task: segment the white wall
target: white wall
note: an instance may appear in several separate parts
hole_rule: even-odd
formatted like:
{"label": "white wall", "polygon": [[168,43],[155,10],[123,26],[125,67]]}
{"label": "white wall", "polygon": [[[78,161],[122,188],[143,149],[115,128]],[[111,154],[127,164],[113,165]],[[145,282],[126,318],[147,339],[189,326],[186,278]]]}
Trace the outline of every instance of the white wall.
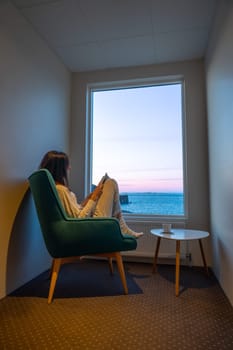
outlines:
{"label": "white wall", "polygon": [[213,261],[213,265],[214,271],[224,291],[233,305],[233,203],[233,137],[232,133],[233,129],[233,47],[232,43],[233,33],[233,5],[232,1],[224,0],[218,10],[215,25],[209,47],[206,63],[207,87],[209,146],[210,168],[210,191],[211,225],[212,238],[214,250]]}
{"label": "white wall", "polygon": [[28,185],[27,178],[38,166],[42,155],[49,149],[57,149],[68,150],[70,103],[70,74],[31,27],[11,4],[6,1],[0,4],[0,124],[0,215],[0,298],[37,275],[48,267],[50,260],[44,246],[31,198],[26,191]]}
{"label": "white wall", "polygon": [[[209,230],[208,173],[207,138],[206,120],[205,83],[204,64],[202,60],[191,61],[168,64],[155,65],[121,69],[115,69],[84,73],[73,73],[72,78],[72,118],[71,141],[72,174],[76,175],[71,180],[72,186],[81,199],[84,194],[85,165],[86,119],[86,105],[87,107],[86,92],[88,83],[103,82],[113,82],[119,80],[127,80],[149,77],[183,75],[185,80],[186,103],[187,151],[188,199],[189,216],[185,223],[187,228]],[[146,225],[139,222],[130,225],[136,230],[142,230],[146,231],[147,235],[138,241],[140,251],[147,249],[150,255],[154,253],[154,247],[150,239],[146,240],[148,235],[150,230],[155,224],[151,223]],[[193,258],[193,264],[198,265],[202,264],[201,256],[197,242],[190,242],[190,247]],[[203,242],[209,264],[211,264],[211,255],[210,246],[207,239]]]}

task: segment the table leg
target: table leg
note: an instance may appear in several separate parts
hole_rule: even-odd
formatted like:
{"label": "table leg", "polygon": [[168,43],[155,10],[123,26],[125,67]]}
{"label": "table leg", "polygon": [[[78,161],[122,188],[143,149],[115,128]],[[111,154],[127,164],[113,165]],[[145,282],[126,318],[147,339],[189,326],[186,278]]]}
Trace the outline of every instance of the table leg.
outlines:
{"label": "table leg", "polygon": [[203,262],[207,275],[209,275],[208,267],[206,261],[204,252],[202,244],[201,239],[197,240],[199,241],[199,244],[201,252]]}
{"label": "table leg", "polygon": [[157,243],[155,253],[153,267],[153,273],[155,273],[157,269],[157,261],[159,249],[160,245],[161,237],[158,237],[157,239]]}
{"label": "table leg", "polygon": [[175,286],[175,292],[176,296],[179,296],[179,284],[180,268],[180,240],[177,240],[176,243],[176,269]]}

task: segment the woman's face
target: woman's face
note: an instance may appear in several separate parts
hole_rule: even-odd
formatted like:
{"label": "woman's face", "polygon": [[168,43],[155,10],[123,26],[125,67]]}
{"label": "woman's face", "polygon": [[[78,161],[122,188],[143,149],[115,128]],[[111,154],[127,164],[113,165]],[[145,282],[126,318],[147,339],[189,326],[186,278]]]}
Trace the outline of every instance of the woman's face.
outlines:
{"label": "woman's face", "polygon": [[67,172],[67,176],[69,177],[71,169],[70,163],[69,165],[68,163]]}

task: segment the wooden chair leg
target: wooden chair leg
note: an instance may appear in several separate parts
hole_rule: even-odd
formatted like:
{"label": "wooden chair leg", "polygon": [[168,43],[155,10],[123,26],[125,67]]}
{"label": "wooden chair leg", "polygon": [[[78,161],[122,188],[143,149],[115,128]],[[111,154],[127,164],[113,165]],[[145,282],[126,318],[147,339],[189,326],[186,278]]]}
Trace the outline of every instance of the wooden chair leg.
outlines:
{"label": "wooden chair leg", "polygon": [[52,302],[54,291],[56,284],[57,279],[59,272],[62,260],[63,259],[59,258],[57,259],[53,259],[52,267],[51,278],[49,293],[48,298],[48,304],[50,304]]}
{"label": "wooden chair leg", "polygon": [[53,268],[54,264],[54,260],[53,258],[51,265],[49,273],[49,279],[51,279],[52,275]]}
{"label": "wooden chair leg", "polygon": [[128,290],[125,274],[122,258],[120,254],[121,253],[115,253],[115,256],[119,272],[122,283],[124,289],[124,293],[127,294],[128,294]]}
{"label": "wooden chair leg", "polygon": [[113,275],[113,269],[112,258],[108,258],[109,266],[110,270],[110,274]]}

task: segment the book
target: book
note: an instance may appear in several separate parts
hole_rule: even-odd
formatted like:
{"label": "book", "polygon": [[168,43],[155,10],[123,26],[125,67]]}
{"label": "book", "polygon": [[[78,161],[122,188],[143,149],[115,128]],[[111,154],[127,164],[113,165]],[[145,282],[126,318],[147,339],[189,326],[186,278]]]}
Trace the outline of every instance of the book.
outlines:
{"label": "book", "polygon": [[99,183],[100,184],[104,184],[104,183],[109,177],[107,173],[105,173],[105,174],[101,179]]}

